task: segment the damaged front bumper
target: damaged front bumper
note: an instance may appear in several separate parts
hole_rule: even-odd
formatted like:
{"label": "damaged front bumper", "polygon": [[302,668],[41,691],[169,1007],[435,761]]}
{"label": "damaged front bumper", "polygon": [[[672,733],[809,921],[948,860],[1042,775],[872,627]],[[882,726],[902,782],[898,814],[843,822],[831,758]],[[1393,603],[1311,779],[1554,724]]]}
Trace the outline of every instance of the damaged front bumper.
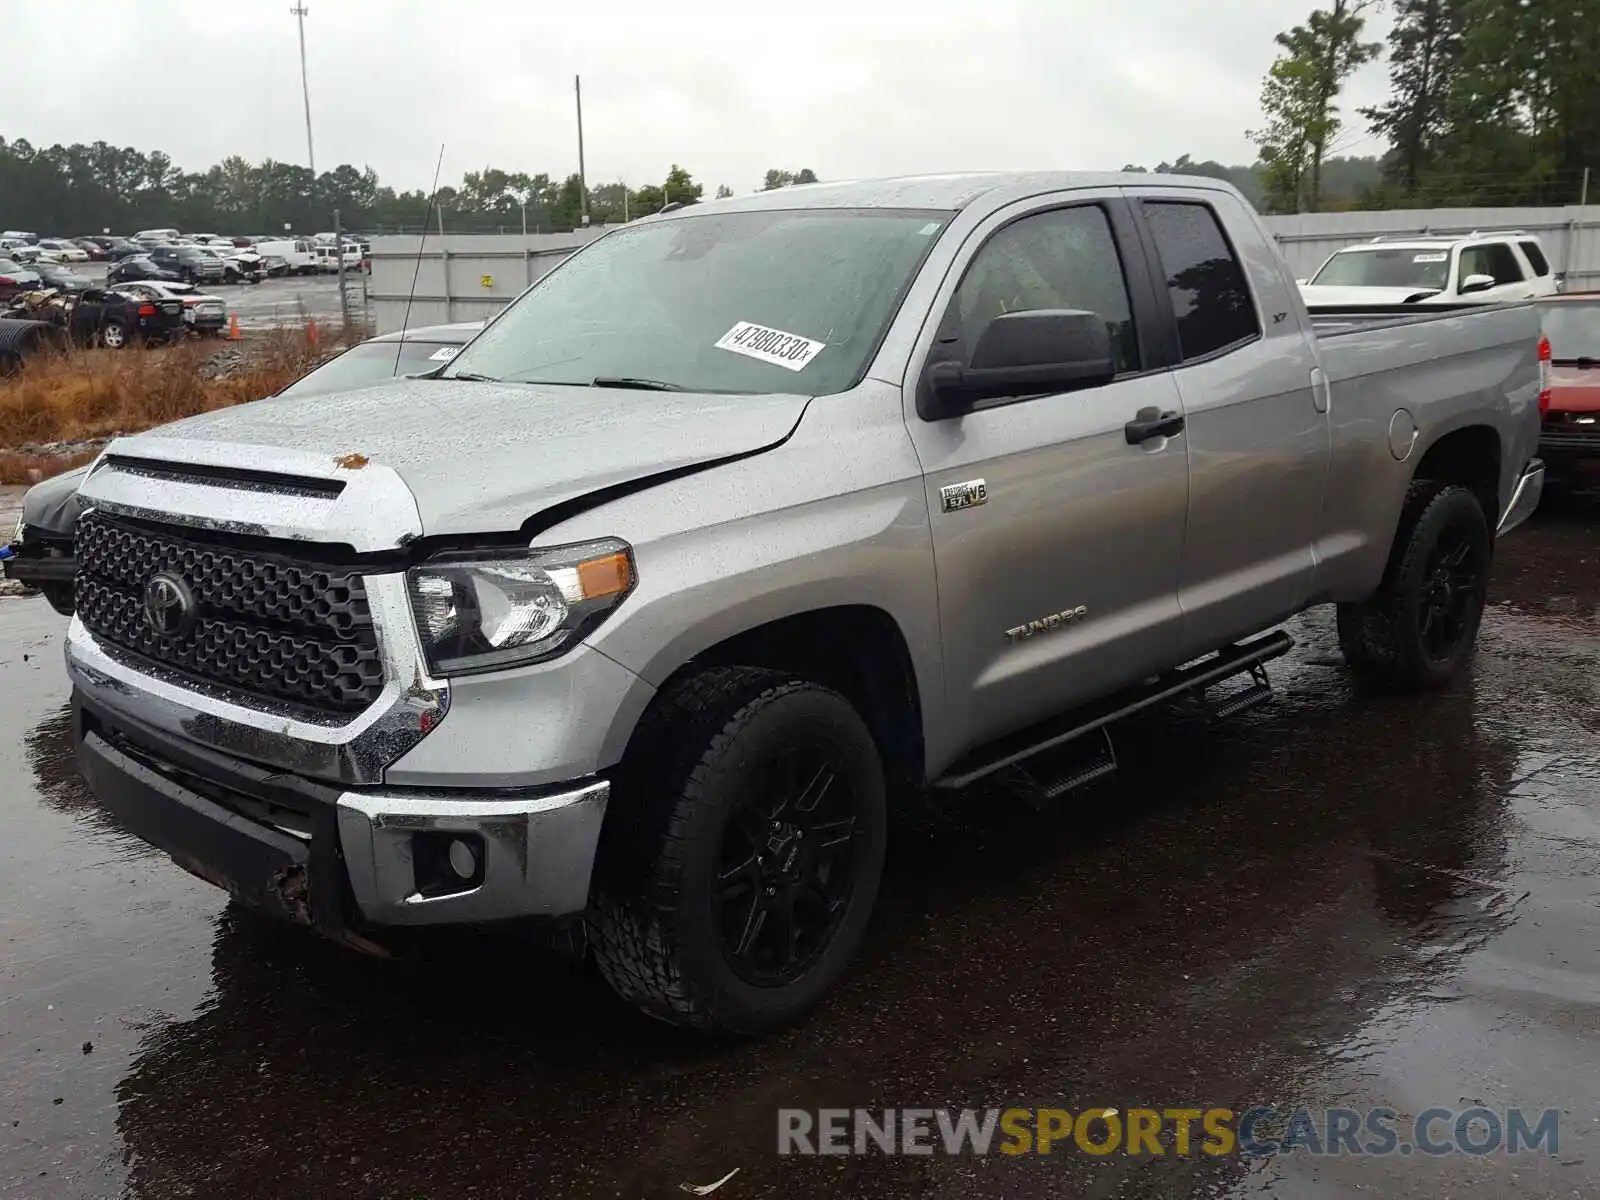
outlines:
{"label": "damaged front bumper", "polygon": [[80,690],[74,694],[74,728],[79,766],[98,799],[132,833],[169,854],[180,866],[224,889],[246,905],[366,949],[375,948],[369,937],[385,927],[475,923],[582,912],[610,786],[604,779],[529,791],[433,793],[347,789],[284,773],[161,733],[93,701]]}

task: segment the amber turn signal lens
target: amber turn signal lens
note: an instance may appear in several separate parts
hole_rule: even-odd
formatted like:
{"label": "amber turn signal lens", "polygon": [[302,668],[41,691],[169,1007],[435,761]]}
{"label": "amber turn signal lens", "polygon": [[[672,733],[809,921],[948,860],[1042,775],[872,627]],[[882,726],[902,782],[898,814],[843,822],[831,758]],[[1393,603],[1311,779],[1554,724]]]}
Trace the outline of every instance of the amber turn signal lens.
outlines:
{"label": "amber turn signal lens", "polygon": [[580,588],[584,599],[590,600],[627,591],[633,584],[632,570],[627,554],[615,553],[602,558],[592,559],[578,564],[577,569]]}

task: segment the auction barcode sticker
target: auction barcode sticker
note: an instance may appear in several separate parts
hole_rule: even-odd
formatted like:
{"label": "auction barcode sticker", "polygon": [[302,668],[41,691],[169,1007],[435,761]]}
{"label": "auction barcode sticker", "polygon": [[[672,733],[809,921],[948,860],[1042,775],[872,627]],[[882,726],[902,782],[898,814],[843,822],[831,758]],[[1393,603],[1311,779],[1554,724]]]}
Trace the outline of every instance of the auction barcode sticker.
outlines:
{"label": "auction barcode sticker", "polygon": [[1412,259],[1413,263],[1426,263],[1443,262],[1448,261],[1449,256],[1448,252],[1426,252],[1415,254]]}
{"label": "auction barcode sticker", "polygon": [[750,322],[740,321],[714,343],[715,347],[752,358],[796,372],[802,369],[825,347],[825,343]]}

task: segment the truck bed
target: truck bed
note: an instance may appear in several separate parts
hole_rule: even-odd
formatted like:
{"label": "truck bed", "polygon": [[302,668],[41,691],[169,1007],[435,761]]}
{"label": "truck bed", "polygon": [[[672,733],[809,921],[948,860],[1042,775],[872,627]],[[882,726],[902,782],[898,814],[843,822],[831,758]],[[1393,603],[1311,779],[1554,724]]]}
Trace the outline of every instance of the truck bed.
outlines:
{"label": "truck bed", "polygon": [[1526,301],[1513,304],[1458,303],[1442,304],[1381,304],[1326,306],[1308,306],[1314,332],[1320,338],[1335,337],[1362,329],[1423,324],[1481,310],[1487,312],[1519,308],[1532,308]]}

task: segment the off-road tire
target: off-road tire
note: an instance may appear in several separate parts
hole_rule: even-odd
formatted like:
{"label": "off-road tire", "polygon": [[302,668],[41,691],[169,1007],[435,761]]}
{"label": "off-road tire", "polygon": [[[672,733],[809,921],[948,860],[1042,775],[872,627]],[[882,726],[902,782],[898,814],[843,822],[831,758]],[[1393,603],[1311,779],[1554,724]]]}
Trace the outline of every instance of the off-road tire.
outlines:
{"label": "off-road tire", "polygon": [[[837,982],[861,943],[880,882],[886,837],[886,797],[882,763],[869,729],[843,696],[816,683],[757,668],[709,667],[659,696],[634,736],[608,809],[591,897],[590,935],[599,969],[614,990],[637,1009],[666,1022],[707,1032],[753,1034],[788,1024],[810,1008]],[[758,987],[736,972],[725,952],[712,902],[725,823],[763,762],[798,739],[825,740],[838,773],[855,793],[858,817],[854,885],[832,935],[803,973],[790,982]]]}
{"label": "off-road tire", "polygon": [[[1360,680],[1390,691],[1422,691],[1445,686],[1471,660],[1485,600],[1494,543],[1488,518],[1477,496],[1466,487],[1419,480],[1408,489],[1397,534],[1379,590],[1362,603],[1342,603],[1337,606],[1337,627],[1341,650],[1348,665]],[[1444,657],[1434,657],[1426,647],[1421,630],[1422,608],[1427,590],[1430,559],[1443,537],[1454,534],[1465,536],[1475,561],[1476,580],[1459,643]]]}

